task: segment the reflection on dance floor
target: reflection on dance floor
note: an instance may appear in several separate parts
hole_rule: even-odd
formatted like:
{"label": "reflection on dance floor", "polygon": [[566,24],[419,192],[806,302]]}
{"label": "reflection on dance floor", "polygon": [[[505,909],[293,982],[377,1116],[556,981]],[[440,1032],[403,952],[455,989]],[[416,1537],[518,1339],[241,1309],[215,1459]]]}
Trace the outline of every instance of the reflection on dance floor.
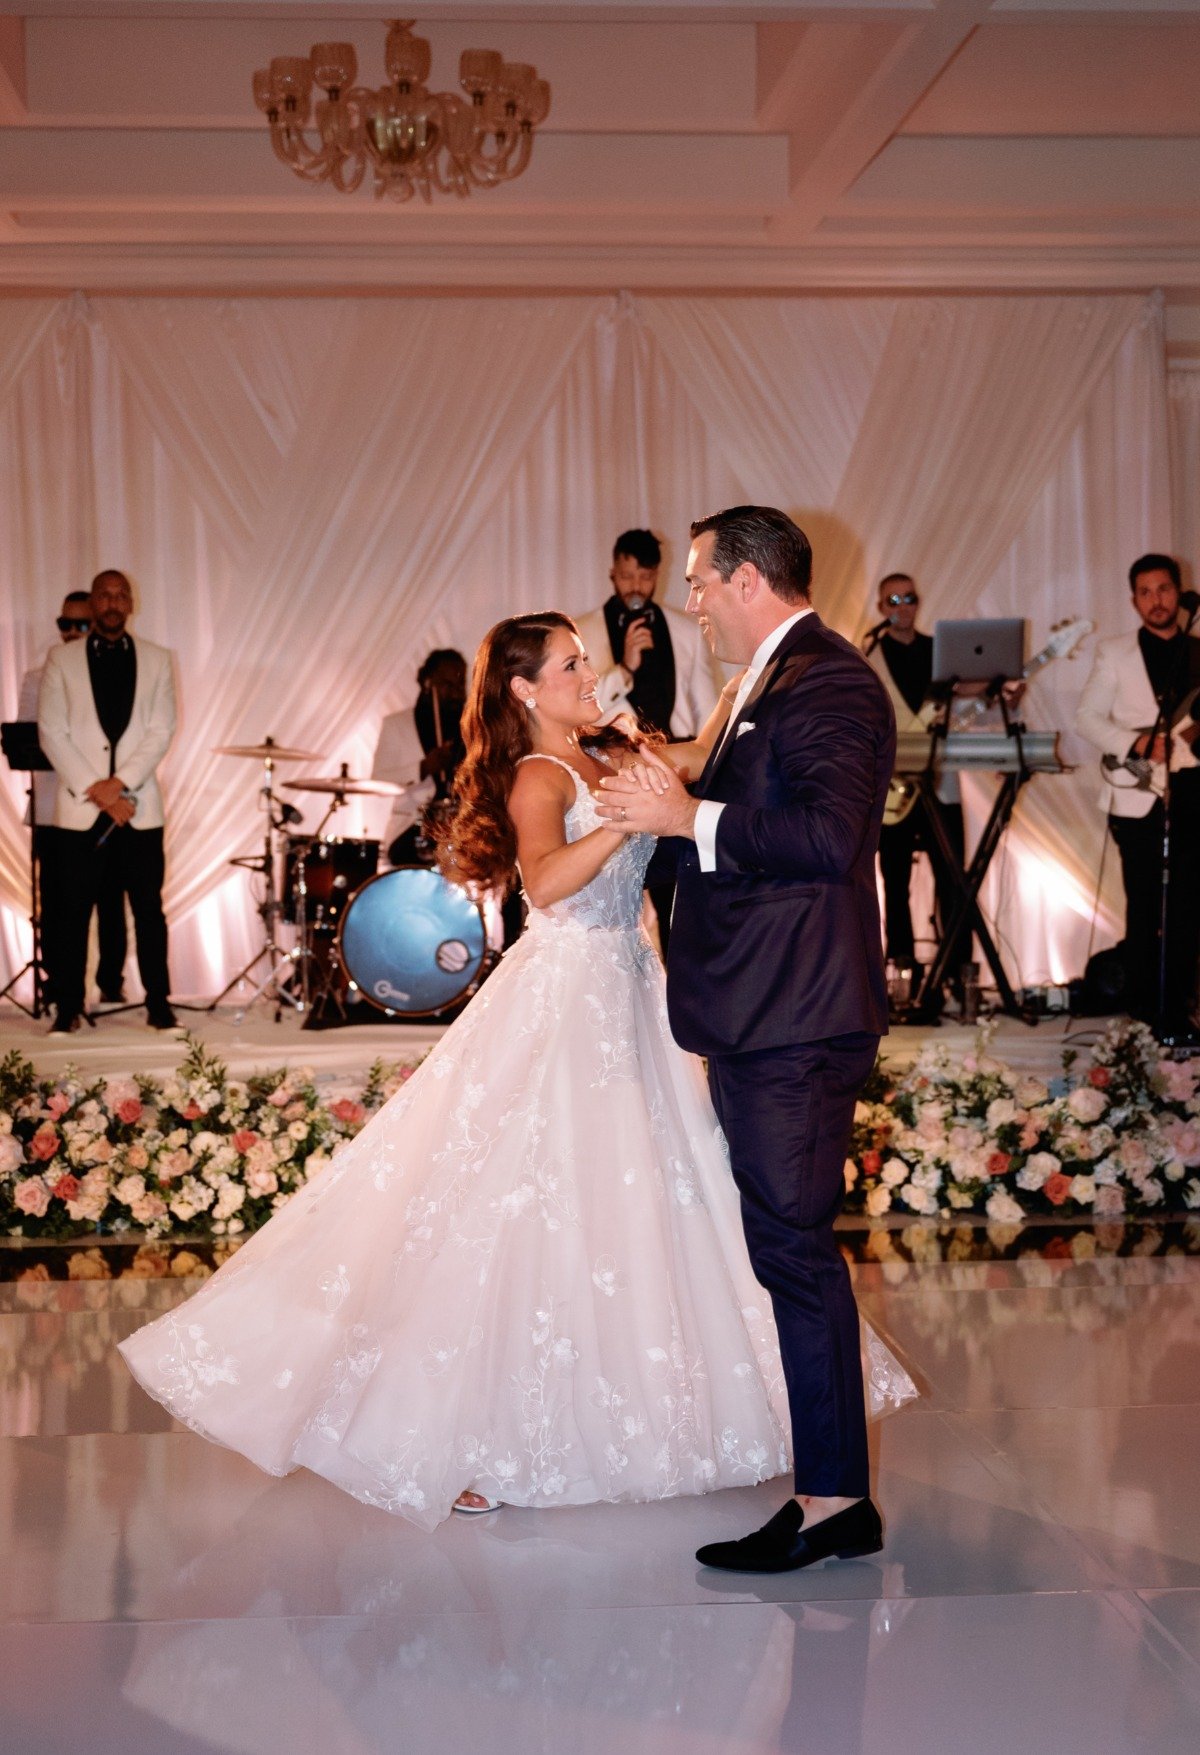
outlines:
{"label": "reflection on dance floor", "polygon": [[1186,1227],[1141,1228],[1120,1251],[1104,1241],[1004,1255],[984,1232],[969,1256],[956,1229],[914,1248],[897,1229],[865,1250],[854,1271],[864,1306],[921,1378],[923,1400],[873,1431],[873,1471],[889,1534],[879,1558],[764,1580],[708,1573],[694,1565],[693,1548],[760,1523],[787,1490],[782,1483],[661,1504],[502,1513],[483,1522],[454,1519],[429,1536],[302,1473],[279,1481],[173,1425],[134,1385],[113,1354],[120,1336],[184,1298],[215,1263],[203,1250],[114,1248],[0,1252],[24,1268],[0,1285],[0,1496],[8,1539],[0,1583],[0,1742],[15,1755],[194,1755],[200,1751],[437,1755],[480,1747],[501,1755],[762,1755],[900,1755],[933,1749],[987,1755],[1024,1748],[1055,1755],[1184,1755],[1200,1721],[1200,1530],[1194,1514],[1194,1459],[1200,1434],[1200,1261]]}

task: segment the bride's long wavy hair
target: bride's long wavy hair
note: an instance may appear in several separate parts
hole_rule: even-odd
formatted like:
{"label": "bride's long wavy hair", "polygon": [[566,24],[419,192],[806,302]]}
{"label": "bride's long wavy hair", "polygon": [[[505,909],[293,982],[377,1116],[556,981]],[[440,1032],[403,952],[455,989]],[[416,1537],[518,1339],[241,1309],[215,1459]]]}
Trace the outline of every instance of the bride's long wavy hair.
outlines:
{"label": "bride's long wavy hair", "polygon": [[[534,751],[529,711],[522,707],[510,685],[516,677],[534,683],[544,664],[549,637],[560,628],[577,634],[574,622],[562,612],[546,611],[504,619],[488,632],[479,649],[460,728],[467,752],[455,782],[453,814],[439,835],[439,864],[452,881],[505,890],[511,888],[516,873],[517,845],[508,804],[520,760]],[[581,727],[586,745],[597,752],[635,747],[632,739],[617,727]]]}

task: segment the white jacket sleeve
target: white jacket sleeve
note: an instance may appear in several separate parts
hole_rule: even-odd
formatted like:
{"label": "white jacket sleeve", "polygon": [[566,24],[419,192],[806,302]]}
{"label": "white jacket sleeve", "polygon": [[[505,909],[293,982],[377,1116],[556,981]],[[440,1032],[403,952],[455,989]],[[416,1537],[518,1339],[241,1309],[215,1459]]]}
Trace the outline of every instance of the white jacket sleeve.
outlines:
{"label": "white jacket sleeve", "polygon": [[92,759],[76,745],[71,736],[66,681],[58,654],[67,648],[57,648],[49,654],[43,673],[38,698],[37,717],[41,747],[62,782],[71,794],[82,799],[91,785],[101,777]]}
{"label": "white jacket sleeve", "polygon": [[1137,740],[1138,732],[1120,724],[1112,716],[1118,681],[1111,649],[1103,643],[1097,651],[1092,670],[1080,697],[1075,720],[1077,732],[1104,753],[1123,759]]}

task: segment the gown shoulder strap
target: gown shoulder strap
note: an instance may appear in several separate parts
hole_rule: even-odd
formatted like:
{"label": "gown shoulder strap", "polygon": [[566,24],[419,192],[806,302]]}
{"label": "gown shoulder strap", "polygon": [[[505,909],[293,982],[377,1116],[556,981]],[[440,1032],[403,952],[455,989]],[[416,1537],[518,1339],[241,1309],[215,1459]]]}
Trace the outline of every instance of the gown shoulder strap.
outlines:
{"label": "gown shoulder strap", "polygon": [[551,762],[561,767],[580,785],[586,786],[586,782],[570,764],[555,756],[540,752],[533,752],[518,759],[518,765],[531,760],[543,760]]}

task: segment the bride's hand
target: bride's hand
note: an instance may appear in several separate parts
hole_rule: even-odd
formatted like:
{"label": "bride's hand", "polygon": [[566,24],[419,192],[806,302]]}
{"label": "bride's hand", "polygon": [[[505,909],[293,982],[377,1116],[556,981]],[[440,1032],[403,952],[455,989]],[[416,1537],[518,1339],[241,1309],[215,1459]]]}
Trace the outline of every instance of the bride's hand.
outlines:
{"label": "bride's hand", "polygon": [[598,803],[597,809],[607,826],[625,834],[648,833],[658,835],[691,837],[698,803],[691,798],[675,771],[652,750],[644,745],[640,761],[614,775],[602,777],[600,784],[605,802]]}

